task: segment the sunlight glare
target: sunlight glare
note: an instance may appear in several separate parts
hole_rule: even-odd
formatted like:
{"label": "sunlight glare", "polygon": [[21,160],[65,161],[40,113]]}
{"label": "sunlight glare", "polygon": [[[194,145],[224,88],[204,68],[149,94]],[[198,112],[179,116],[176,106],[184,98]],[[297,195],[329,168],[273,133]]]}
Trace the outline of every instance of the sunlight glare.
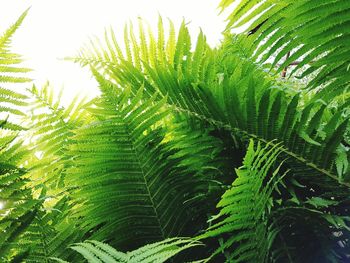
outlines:
{"label": "sunlight glare", "polygon": [[225,27],[224,16],[218,16],[219,11],[217,7],[220,1],[186,0],[147,0],[130,0],[126,1],[116,0],[97,0],[99,1],[73,0],[50,1],[44,0],[20,0],[14,1],[6,0],[0,11],[0,31],[2,31],[15,21],[23,11],[30,7],[29,13],[21,26],[14,36],[12,45],[15,52],[21,53],[26,60],[26,65],[35,70],[30,73],[36,86],[40,87],[48,80],[53,87],[58,90],[63,87],[65,91],[62,99],[68,101],[78,93],[84,96],[92,97],[98,94],[97,84],[91,76],[88,68],[81,68],[78,64],[68,61],[64,61],[60,58],[75,56],[80,49],[89,41],[89,37],[96,36],[103,39],[105,28],[113,27],[119,41],[123,39],[123,30],[125,23],[137,20],[140,16],[151,25],[153,30],[157,32],[157,24],[158,16],[162,15],[165,25],[169,17],[178,29],[183,19],[187,22],[194,42],[201,27],[207,37],[207,41],[212,47],[220,43],[221,34]]}

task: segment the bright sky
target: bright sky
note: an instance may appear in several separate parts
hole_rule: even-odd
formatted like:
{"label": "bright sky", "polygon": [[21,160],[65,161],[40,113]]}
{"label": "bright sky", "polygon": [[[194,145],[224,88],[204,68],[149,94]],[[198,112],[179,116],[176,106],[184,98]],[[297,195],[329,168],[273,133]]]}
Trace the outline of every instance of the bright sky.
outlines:
{"label": "bright sky", "polygon": [[72,97],[78,92],[85,94],[95,94],[97,85],[92,79],[87,69],[82,69],[79,65],[58,59],[75,55],[80,48],[89,41],[89,37],[96,36],[102,38],[104,34],[104,29],[112,26],[116,33],[122,38],[124,24],[129,21],[135,21],[139,15],[155,27],[159,14],[164,18],[170,18],[178,27],[184,17],[189,24],[190,30],[195,37],[201,27],[211,45],[218,44],[225,25],[223,15],[218,16],[218,8],[219,0],[82,0],[0,0],[0,32],[4,31],[8,26],[14,22],[25,9],[31,7],[29,13],[21,27],[17,32],[13,40],[13,47],[15,51],[23,55],[28,66],[35,71],[30,75],[34,78],[34,82],[38,87],[49,80],[51,85],[58,89],[64,87],[65,93]]}

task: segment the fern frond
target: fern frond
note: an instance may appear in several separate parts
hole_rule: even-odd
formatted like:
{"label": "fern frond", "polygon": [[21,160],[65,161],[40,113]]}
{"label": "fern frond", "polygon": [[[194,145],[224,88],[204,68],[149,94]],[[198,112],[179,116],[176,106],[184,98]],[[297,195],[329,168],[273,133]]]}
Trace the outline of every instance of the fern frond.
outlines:
{"label": "fern frond", "polygon": [[[24,158],[28,156],[28,150],[23,146],[23,142],[18,137],[18,131],[23,131],[23,127],[17,124],[19,117],[25,115],[20,107],[27,105],[25,100],[26,96],[18,92],[8,88],[3,83],[0,89],[0,112],[1,116],[0,127],[0,201],[1,205],[0,212],[0,232],[2,233],[0,239],[0,260],[3,262],[12,262],[21,261],[28,253],[29,248],[25,245],[22,245],[21,241],[27,230],[34,220],[42,201],[35,199],[32,195],[32,190],[27,187],[27,172],[23,167]],[[19,55],[10,52],[10,46],[11,38],[22,22],[28,11],[25,11],[14,24],[5,31],[0,37],[0,83],[9,82],[19,83],[29,81],[20,73],[25,73],[31,70],[21,67],[15,67],[22,62]]]}
{"label": "fern frond", "polygon": [[[153,66],[151,61],[145,61],[140,69],[133,61],[114,53],[114,57],[104,57],[104,50],[95,45],[93,51],[85,51],[76,60],[91,66],[95,72],[99,72],[112,81],[115,89],[123,90],[126,86],[131,87],[133,94],[137,92],[135,87],[144,86],[145,94],[152,96],[157,93],[157,101],[166,98],[166,105],[173,114],[180,114],[218,128],[223,128],[235,133],[242,141],[251,138],[266,143],[274,139],[282,143],[285,154],[296,162],[313,169],[315,173],[326,175],[340,183],[348,183],[342,181],[336,173],[334,162],[336,149],[340,144],[347,121],[343,118],[332,133],[337,139],[327,154],[324,146],[330,146],[330,137],[322,138],[319,133],[325,113],[325,109],[320,110],[319,102],[314,100],[301,101],[298,92],[286,90],[281,83],[275,81],[261,69],[248,60],[237,50],[233,55],[227,55],[227,44],[218,50],[213,50],[208,47],[201,32],[195,51],[190,52],[191,41],[186,26],[182,24],[175,47],[171,49],[172,54],[166,53],[172,60],[160,61]],[[242,39],[236,39],[232,45],[238,45]],[[138,50],[142,49],[142,44],[138,44]],[[109,48],[109,54],[114,51]]]}
{"label": "fern frond", "polygon": [[272,203],[271,196],[279,181],[284,177],[285,173],[280,174],[280,166],[273,170],[278,155],[281,153],[279,147],[272,147],[268,145],[263,148],[259,142],[256,146],[251,139],[245,158],[244,157],[243,166],[236,170],[237,176],[230,189],[225,192],[217,206],[220,210],[219,214],[211,220],[212,225],[206,231],[199,239],[213,237],[219,237],[229,233],[229,238],[224,238],[224,241],[220,243],[220,247],[211,255],[210,259],[221,253],[225,253],[226,257],[226,262],[269,262],[268,259],[269,250],[274,238],[268,222],[269,218],[268,214],[272,207]]}
{"label": "fern frond", "polygon": [[[157,262],[162,263],[183,251],[190,248],[201,245],[201,243],[188,238],[171,238],[158,242],[146,245],[133,251],[125,253],[117,251],[112,247],[104,243],[93,240],[89,240],[82,243],[77,243],[70,247],[81,254],[88,262],[93,263],[130,263],[134,262],[143,263],[150,262],[148,263]],[[67,262],[56,258],[52,258],[58,262]]]}
{"label": "fern frond", "polygon": [[0,214],[0,230],[2,233],[0,240],[0,259],[5,262],[9,262],[13,259],[25,254],[28,249],[25,245],[21,245],[22,238],[28,228],[34,220],[41,202],[33,198],[31,189],[27,188],[26,172],[23,168],[19,168],[25,155],[28,155],[28,151],[23,149],[21,143],[16,140],[12,135],[8,137],[2,137],[0,148],[0,201],[1,205]]}
{"label": "fern frond", "polygon": [[[319,1],[310,1],[306,0],[298,1],[251,1],[246,0],[240,2],[228,17],[228,29],[246,24],[249,25],[247,31],[257,31],[249,37],[255,38],[253,47],[256,51],[255,58],[262,57],[262,62],[271,57],[275,57],[272,66],[279,64],[278,69],[280,70],[288,66],[293,62],[299,60],[298,65],[292,70],[291,74],[308,65],[308,69],[303,70],[301,77],[305,77],[315,72],[314,76],[307,86],[311,88],[322,87],[326,90],[331,90],[333,95],[323,96],[323,99],[331,99],[334,94],[340,94],[349,88],[348,68],[349,64],[349,39],[350,35],[347,29],[350,24],[349,12],[350,8],[349,2],[341,0],[329,1],[325,0]],[[225,9],[234,4],[235,0],[222,1],[220,6]],[[292,53],[287,59],[283,58],[290,52]]]}
{"label": "fern frond", "polygon": [[[6,200],[4,195],[8,194],[11,202],[6,213],[11,212],[2,220],[7,221],[14,220],[13,225],[4,225],[10,236],[6,239],[11,239],[11,246],[0,243],[1,254],[13,260],[25,259],[26,262],[49,262],[49,256],[64,256],[69,258],[69,253],[63,253],[62,242],[71,243],[80,241],[82,235],[69,220],[69,215],[72,205],[68,203],[69,198],[65,195],[69,189],[64,183],[65,171],[70,164],[66,154],[67,146],[75,128],[79,127],[90,120],[87,113],[84,109],[85,101],[77,98],[66,108],[61,105],[60,100],[56,98],[51,87],[47,85],[38,90],[35,86],[29,91],[32,108],[27,121],[32,128],[25,134],[26,146],[33,154],[29,155],[27,151],[23,152],[18,144],[11,147],[5,147],[6,155],[2,155],[3,162],[14,163],[25,166],[27,170],[22,169],[24,175],[10,176],[14,183],[4,182],[5,189],[1,189],[0,199]],[[3,138],[4,142],[8,141],[13,144],[11,135]],[[21,159],[26,152],[25,161]],[[23,226],[17,220],[23,221]],[[16,231],[17,226],[21,231]],[[13,228],[14,234],[10,235]]]}
{"label": "fern frond", "polygon": [[[175,144],[171,144],[170,138],[165,139],[161,122],[169,116],[169,112],[165,106],[165,99],[156,101],[157,94],[150,98],[145,98],[142,87],[134,96],[127,90],[118,96],[116,101],[110,100],[111,97],[103,93],[101,99],[96,101],[90,110],[98,120],[76,131],[73,144],[69,146],[70,153],[73,157],[73,166],[68,170],[67,185],[78,187],[72,194],[77,205],[73,215],[77,218],[85,218],[79,224],[84,231],[91,233],[91,238],[101,240],[114,236],[110,242],[119,248],[126,249],[147,243],[151,240],[155,241],[178,235],[192,234],[196,232],[203,223],[205,202],[202,198],[193,198],[199,195],[204,195],[208,190],[210,177],[196,176],[193,170],[187,169],[186,162],[180,163],[186,154],[185,150],[181,153]],[[201,150],[202,153],[213,154],[209,147]],[[194,228],[190,222],[197,222],[198,226]],[[203,157],[205,161],[211,157]],[[187,174],[190,170],[192,175]]]}
{"label": "fern frond", "polygon": [[3,118],[3,115],[10,114],[10,118],[6,125],[8,130],[24,130],[18,123],[19,116],[24,116],[23,107],[27,105],[26,99],[26,95],[22,94],[24,91],[19,92],[7,87],[7,84],[25,83],[31,81],[31,79],[25,76],[25,73],[30,72],[31,70],[22,66],[22,60],[19,55],[11,52],[10,49],[11,38],[20,26],[29,11],[27,9],[18,19],[15,23],[8,28],[0,37],[0,111],[0,118]]}
{"label": "fern frond", "polygon": [[[159,40],[152,34],[141,36],[139,42],[127,29],[128,39],[125,44],[129,47],[130,56],[118,54],[119,46],[113,47],[113,41],[107,36],[107,50],[96,44],[91,50],[84,50],[75,60],[85,65],[89,65],[95,77],[104,88],[105,99],[131,104],[132,98],[138,98],[144,101],[151,100],[153,104],[162,103],[157,112],[167,111],[171,118],[190,127],[200,127],[199,131],[210,132],[218,139],[224,141],[224,149],[238,149],[252,139],[260,145],[260,149],[278,149],[279,155],[272,158],[285,161],[281,170],[290,170],[283,189],[275,189],[278,195],[282,195],[279,204],[288,205],[292,202],[297,202],[301,209],[308,208],[307,199],[326,195],[328,200],[334,197],[337,203],[332,209],[332,217],[342,211],[342,204],[347,204],[350,184],[345,178],[349,178],[339,166],[339,148],[343,147],[348,128],[347,103],[345,99],[335,107],[289,87],[286,83],[278,81],[266,72],[266,68],[249,60],[252,50],[242,37],[229,37],[219,49],[211,49],[205,42],[204,35],[200,33],[195,50],[191,50],[191,42],[186,25],[182,25],[177,37],[171,24],[168,46],[163,38],[162,20],[158,27]],[[242,261],[262,255],[265,260],[278,258],[271,248],[279,229],[264,217],[268,214],[260,210],[255,213],[233,214],[241,223],[237,228],[234,236],[227,238],[222,245],[227,251],[229,261],[237,258]],[[256,217],[262,222],[250,236],[259,237],[270,242],[255,241],[239,247],[238,241],[245,241],[249,221],[254,225]],[[97,108],[93,109],[100,120],[116,111],[114,105],[108,108],[108,112]],[[94,145],[90,141],[84,151],[92,150],[91,157],[79,166],[85,167],[96,158]],[[261,187],[266,202],[261,207],[272,209],[272,204],[266,201],[272,193]],[[187,158],[188,145],[183,142],[184,149],[173,155]],[[172,131],[161,140],[171,143]],[[94,141],[101,141],[102,131],[92,126],[100,137]],[[147,61],[139,61],[137,56],[141,56],[142,52]],[[102,162],[95,166],[102,170],[106,164]],[[162,56],[154,52],[161,49],[165,48]],[[100,148],[110,145],[104,139]],[[221,234],[220,225],[216,225],[217,235]],[[192,164],[203,167],[199,159]],[[248,192],[238,198],[251,197]],[[174,134],[182,134],[176,128]],[[190,164],[187,168],[190,173],[192,168]],[[224,139],[220,136],[221,132],[225,133]],[[82,152],[77,152],[75,156],[80,156]],[[232,152],[224,152],[232,157]],[[185,163],[181,161],[177,166],[181,166]],[[268,153],[262,159],[270,157]],[[284,255],[290,253],[287,248]],[[89,140],[86,133],[84,140]],[[347,226],[343,223],[344,232]],[[157,128],[162,125],[154,124]],[[101,235],[97,238],[104,239]],[[143,87],[142,93],[139,87]]]}
{"label": "fern frond", "polygon": [[56,97],[52,87],[50,87],[48,83],[39,90],[34,85],[30,91],[31,95],[31,114],[28,121],[31,126],[28,136],[32,142],[29,145],[32,151],[38,153],[33,158],[33,163],[35,163],[35,167],[30,167],[31,171],[30,175],[32,179],[39,179],[38,184],[44,183],[47,187],[56,185],[54,188],[63,186],[64,175],[66,167],[69,166],[64,157],[64,154],[75,129],[90,121],[89,113],[83,109],[86,102],[86,100],[75,97],[67,107],[63,107],[60,100],[63,91],[61,90]]}
{"label": "fern frond", "polygon": [[70,201],[69,197],[63,195],[58,202],[55,200],[54,204],[50,204],[49,200],[44,204],[40,212],[36,215],[35,219],[28,229],[26,235],[22,239],[28,242],[27,247],[32,248],[26,257],[26,262],[52,262],[51,257],[55,257],[64,258],[75,262],[80,258],[72,251],[67,250],[66,246],[70,245],[83,239],[83,234],[77,227],[74,221],[71,220],[70,215],[73,206]]}

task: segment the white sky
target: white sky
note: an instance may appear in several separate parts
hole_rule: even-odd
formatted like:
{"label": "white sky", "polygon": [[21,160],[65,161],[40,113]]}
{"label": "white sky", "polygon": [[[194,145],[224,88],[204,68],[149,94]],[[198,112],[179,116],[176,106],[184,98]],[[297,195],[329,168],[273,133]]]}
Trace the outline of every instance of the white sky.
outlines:
{"label": "white sky", "polygon": [[178,28],[183,18],[189,23],[190,30],[195,37],[201,27],[211,45],[218,44],[225,26],[223,14],[219,16],[217,6],[221,0],[0,0],[0,32],[2,32],[19,17],[22,12],[29,7],[31,8],[24,22],[13,38],[13,47],[14,51],[23,55],[28,66],[34,70],[31,76],[38,87],[49,80],[51,85],[58,89],[64,87],[65,93],[72,98],[76,93],[91,94],[96,94],[97,85],[91,77],[87,69],[83,69],[77,64],[57,59],[78,54],[76,53],[84,44],[88,42],[89,38],[95,36],[103,38],[105,28],[112,26],[116,33],[121,39],[125,23],[129,21],[135,21],[139,15],[155,27],[159,13],[166,23],[166,17],[171,19]]}

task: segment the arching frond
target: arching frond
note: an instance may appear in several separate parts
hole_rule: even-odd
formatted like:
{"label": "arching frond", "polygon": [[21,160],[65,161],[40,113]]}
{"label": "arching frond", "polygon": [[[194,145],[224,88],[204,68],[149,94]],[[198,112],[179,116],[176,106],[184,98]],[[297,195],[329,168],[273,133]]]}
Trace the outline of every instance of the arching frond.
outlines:
{"label": "arching frond", "polygon": [[[281,153],[279,148],[267,146],[263,148],[259,142],[256,146],[251,140],[243,162],[243,166],[236,170],[237,176],[230,189],[225,192],[218,204],[221,212],[211,220],[211,225],[205,233],[198,238],[220,237],[223,238],[219,247],[208,260],[211,260],[220,253],[225,254],[226,262],[269,262],[269,249],[275,237],[276,230],[272,229],[269,222],[269,214],[273,205],[272,193],[277,187],[278,182],[283,178],[285,174],[279,172],[280,166],[273,170],[278,154]],[[224,235],[228,235],[227,239]]]}
{"label": "arching frond", "polygon": [[27,14],[28,10],[26,10],[13,25],[8,28],[0,37],[0,119],[4,119],[11,114],[10,118],[3,127],[4,129],[13,130],[19,130],[23,129],[18,123],[18,117],[11,117],[14,116],[24,116],[23,108],[26,104],[25,100],[27,97],[23,91],[15,90],[12,85],[32,81],[24,75],[31,70],[22,66],[22,60],[20,55],[11,52],[10,47],[11,39],[13,35],[19,27]]}
{"label": "arching frond", "polygon": [[[262,56],[262,62],[274,55],[273,66],[277,65],[280,70],[299,60],[297,66],[292,70],[291,74],[307,65],[307,69],[303,71],[301,78],[316,72],[309,84],[309,88],[323,87],[323,92],[317,96],[329,100],[336,94],[340,94],[344,91],[349,89],[349,54],[350,50],[349,46],[350,34],[348,29],[350,25],[350,2],[345,0],[336,0],[332,1],[324,0],[313,1],[305,0],[298,1],[282,0],[257,1],[243,0],[233,9],[228,18],[228,29],[246,24],[250,25],[246,31],[251,31],[257,28],[256,32],[249,37],[254,38],[253,45],[256,57]],[[223,10],[238,2],[233,0],[223,0],[220,5]]]}
{"label": "arching frond", "polygon": [[[341,197],[342,193],[347,193],[346,189],[339,189],[338,195],[335,191],[319,194],[314,190],[315,196],[309,196],[304,199],[300,189],[308,190],[306,185],[300,185],[289,198],[286,194],[285,187],[291,191],[287,184],[290,179],[289,171],[285,172],[282,163],[277,163],[278,155],[282,155],[281,148],[268,146],[264,147],[259,143],[255,145],[251,140],[243,162],[243,166],[236,170],[237,176],[230,189],[224,193],[218,205],[220,212],[209,221],[210,225],[206,232],[196,238],[206,242],[213,238],[219,241],[219,246],[206,261],[215,262],[219,261],[236,262],[318,262],[326,260],[330,262],[339,262],[347,260],[348,255],[350,228],[350,218],[346,212],[349,208],[349,196]],[[301,249],[305,252],[300,254]]]}
{"label": "arching frond", "polygon": [[[124,47],[119,46],[113,31],[106,32],[105,43],[93,42],[73,60],[89,68],[99,85],[101,94],[89,102],[77,97],[66,107],[61,106],[60,95],[47,85],[40,89],[32,87],[29,98],[12,89],[11,84],[30,81],[21,74],[30,71],[20,66],[20,57],[9,50],[10,38],[25,17],[26,12],[0,38],[0,110],[0,262],[81,262],[84,258],[91,262],[155,262],[195,260],[199,262],[321,262],[344,262],[349,259],[350,235],[350,205],[349,94],[342,91],[348,88],[347,32],[343,28],[350,22],[346,12],[350,7],[344,0],[320,1],[248,1],[242,0],[234,10],[228,27],[248,23],[257,18],[250,29],[250,36],[227,34],[220,47],[212,48],[206,43],[205,35],[200,32],[194,46],[184,21],[177,34],[170,20],[167,38],[161,17],[155,35],[140,18],[137,33],[131,23],[124,29]],[[311,64],[302,75],[316,74],[309,86],[318,88],[310,94],[269,73],[267,64],[254,62],[256,58],[265,60],[275,55],[274,67],[286,54],[292,54],[278,66],[285,68],[294,59],[303,58],[297,68]],[[14,121],[22,115],[21,106],[29,108],[25,124],[30,130],[17,132],[23,128]],[[234,0],[222,0],[222,8],[230,6]]]}
{"label": "arching frond", "polygon": [[[285,154],[298,163],[308,167],[316,173],[326,175],[341,183],[343,175],[337,175],[334,163],[336,152],[340,145],[347,123],[346,119],[340,118],[344,109],[340,107],[339,112],[334,114],[328,125],[324,123],[327,107],[314,100],[301,101],[299,92],[287,90],[257,66],[242,56],[239,51],[233,52],[228,55],[227,47],[217,50],[210,49],[206,43],[204,35],[200,32],[196,47],[191,53],[191,41],[186,27],[183,23],[178,34],[178,41],[172,44],[175,48],[169,50],[163,49],[167,56],[161,59],[154,55],[152,59],[158,62],[152,64],[152,60],[146,61],[139,66],[132,58],[125,57],[117,52],[118,48],[117,44],[111,44],[111,40],[107,38],[107,50],[94,46],[91,51],[85,51],[75,60],[84,64],[89,64],[96,71],[103,72],[115,88],[122,90],[129,85],[135,94],[135,87],[144,86],[145,94],[151,96],[157,92],[156,100],[166,99],[166,105],[171,112],[194,118],[209,125],[226,129],[233,133],[240,139],[253,138],[266,143],[271,140],[275,139],[282,144]],[[155,37],[151,34],[147,45],[141,41],[137,46],[128,42],[131,50],[151,49]],[[173,30],[168,39],[173,43]]]}
{"label": "arching frond", "polygon": [[[224,148],[239,145],[245,145],[251,139],[265,146],[278,147],[280,152],[278,160],[285,160],[282,170],[290,169],[280,201],[298,200],[302,210],[310,199],[321,196],[327,200],[332,197],[337,204],[332,207],[331,215],[337,217],[343,209],[348,209],[349,179],[349,169],[338,168],[339,158],[348,158],[348,153],[340,153],[345,144],[345,135],[348,128],[347,102],[343,100],[337,107],[326,105],[323,101],[305,96],[304,92],[293,89],[273,78],[259,65],[254,64],[249,58],[251,51],[246,49],[247,44],[243,38],[231,38],[218,49],[211,49],[205,42],[204,34],[200,34],[195,48],[191,49],[191,42],[186,26],[182,24],[176,40],[174,28],[170,30],[169,49],[164,44],[162,26],[158,34],[158,40],[152,35],[141,35],[138,42],[130,31],[126,41],[127,51],[124,55],[111,36],[106,39],[106,49],[95,44],[91,50],[86,50],[75,60],[85,65],[89,65],[96,79],[101,83],[106,83],[105,88],[116,94],[123,94],[129,92],[135,96],[140,92],[139,87],[143,87],[145,98],[151,98],[154,103],[162,103],[162,109],[167,111],[177,120],[188,123],[190,127],[200,127],[216,135],[221,131],[227,132],[232,141],[224,140]],[[233,258],[256,256],[255,251],[247,254],[229,251]],[[135,54],[141,54],[141,49],[154,51],[149,53],[142,59],[138,59]],[[165,56],[155,56],[154,47],[161,47]],[[265,228],[257,231],[265,237],[274,232]],[[269,245],[257,252],[265,253],[272,244],[272,237]],[[241,231],[236,238],[241,238],[245,231]],[[276,258],[269,251],[265,256]],[[251,248],[248,244],[247,247],[242,246],[242,250]],[[118,97],[108,96],[113,101]],[[333,253],[331,249],[326,251]]]}
{"label": "arching frond", "polygon": [[[142,87],[135,96],[131,95],[131,91],[126,91],[118,97],[118,101],[110,101],[109,96],[101,98],[90,110],[99,120],[77,130],[74,139],[75,143],[70,146],[70,153],[73,157],[73,166],[68,171],[67,184],[78,187],[72,193],[76,206],[73,214],[80,228],[87,232],[91,233],[91,238],[101,240],[107,239],[115,246],[123,250],[142,245],[150,241],[156,241],[179,235],[190,235],[198,231],[205,222],[205,209],[207,205],[203,197],[209,190],[210,180],[216,179],[209,175],[199,174],[188,168],[184,158],[187,153],[184,147],[174,142],[174,146],[171,145],[171,138],[164,138],[164,128],[159,124],[170,115],[168,110],[165,106],[166,100],[156,100],[156,95],[151,98],[144,98]],[[205,153],[208,157],[202,156],[203,160],[208,160],[217,154],[210,149],[205,148],[199,151]],[[204,143],[206,137],[202,135]]]}

